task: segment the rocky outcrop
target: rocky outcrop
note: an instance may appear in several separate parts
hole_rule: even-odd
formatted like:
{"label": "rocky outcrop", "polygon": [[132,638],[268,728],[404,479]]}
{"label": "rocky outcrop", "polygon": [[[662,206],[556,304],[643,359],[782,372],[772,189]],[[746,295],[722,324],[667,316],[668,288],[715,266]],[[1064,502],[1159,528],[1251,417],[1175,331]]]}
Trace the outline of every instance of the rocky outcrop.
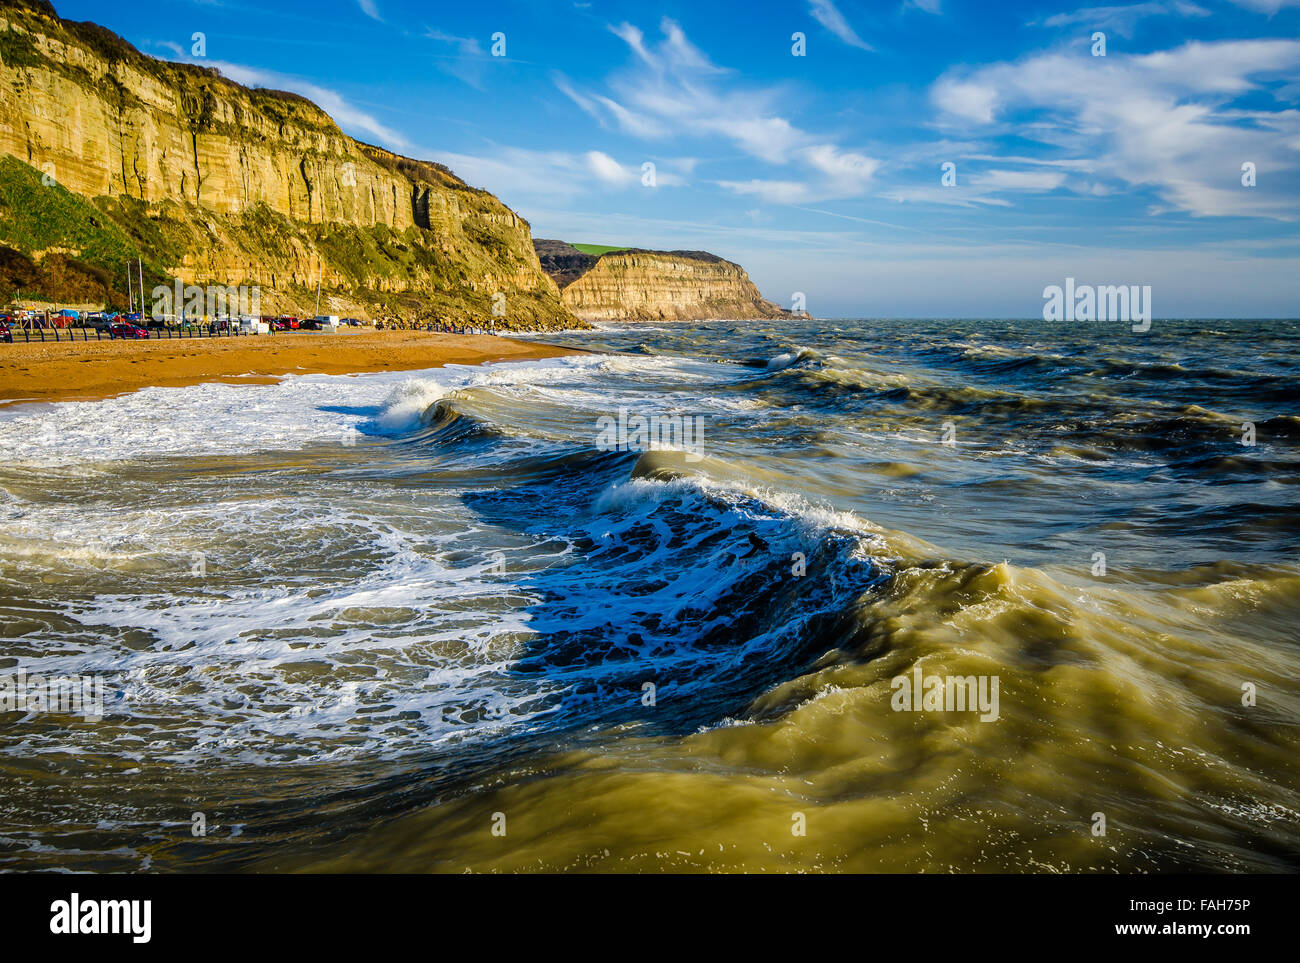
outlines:
{"label": "rocky outcrop", "polygon": [[711,254],[697,251],[655,251],[632,249],[609,252],[598,256],[588,255],[563,242],[538,239],[535,243],[543,266],[560,287],[563,305],[585,321],[672,321],[718,319],[746,319],[791,317],[795,316],[764,298],[741,266]]}
{"label": "rocky outcrop", "polygon": [[[487,192],[470,187],[441,165],[406,158],[350,139],[321,108],[294,94],[242,87],[210,69],[157,61],[97,24],[62,21],[44,0],[0,0],[0,151],[27,165],[29,173],[5,167],[0,185],[0,242],[38,261],[54,249],[124,281],[127,258],[144,258],[146,287],[178,277],[187,283],[257,284],[265,311],[304,313],[313,308],[318,278],[329,313],[486,319],[503,294],[506,327],[554,327],[574,324],[552,279],[540,268],[527,223]],[[68,224],[30,210],[33,198],[61,206]],[[63,190],[93,205],[72,214],[75,202],[54,196]],[[85,218],[102,221],[103,236],[89,236]],[[51,195],[31,195],[32,176]]]}

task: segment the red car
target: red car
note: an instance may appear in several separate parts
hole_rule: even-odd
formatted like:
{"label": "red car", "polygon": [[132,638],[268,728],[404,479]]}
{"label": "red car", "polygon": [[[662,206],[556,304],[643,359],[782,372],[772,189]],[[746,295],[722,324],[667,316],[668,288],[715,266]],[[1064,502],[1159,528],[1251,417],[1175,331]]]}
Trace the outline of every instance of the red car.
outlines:
{"label": "red car", "polygon": [[124,338],[131,339],[148,339],[150,336],[147,329],[138,325],[129,323],[117,323],[109,326],[110,339]]}
{"label": "red car", "polygon": [[12,343],[13,339],[13,336],[7,319],[0,319],[0,342]]}

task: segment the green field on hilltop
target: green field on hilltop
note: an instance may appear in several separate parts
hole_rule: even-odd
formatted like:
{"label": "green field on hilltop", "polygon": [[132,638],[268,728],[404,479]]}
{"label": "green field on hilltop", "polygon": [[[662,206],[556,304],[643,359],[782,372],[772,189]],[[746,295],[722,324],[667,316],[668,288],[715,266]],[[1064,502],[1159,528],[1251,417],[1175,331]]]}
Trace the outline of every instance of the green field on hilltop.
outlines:
{"label": "green field on hilltop", "polygon": [[614,246],[573,243],[570,245],[583,253],[595,256],[599,256],[606,253],[628,250],[627,246]]}

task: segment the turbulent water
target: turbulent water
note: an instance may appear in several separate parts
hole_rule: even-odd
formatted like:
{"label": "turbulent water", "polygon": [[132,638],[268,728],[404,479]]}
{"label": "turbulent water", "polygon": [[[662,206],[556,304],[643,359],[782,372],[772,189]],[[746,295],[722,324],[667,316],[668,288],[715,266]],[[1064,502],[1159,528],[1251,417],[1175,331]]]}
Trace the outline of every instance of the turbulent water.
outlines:
{"label": "turbulent water", "polygon": [[[1123,327],[1026,322],[869,320],[634,326],[564,336],[596,353],[511,365],[147,390],[103,402],[14,407],[0,411],[0,675],[98,678],[106,695],[102,721],[59,708],[0,710],[0,868],[57,870],[628,871],[1293,871],[1300,867],[1300,558],[1300,322],[1158,322],[1144,335]],[[899,712],[900,684],[920,677],[996,682],[996,711],[940,705]],[[601,430],[620,417],[678,416],[700,431],[678,450],[625,450]]]}

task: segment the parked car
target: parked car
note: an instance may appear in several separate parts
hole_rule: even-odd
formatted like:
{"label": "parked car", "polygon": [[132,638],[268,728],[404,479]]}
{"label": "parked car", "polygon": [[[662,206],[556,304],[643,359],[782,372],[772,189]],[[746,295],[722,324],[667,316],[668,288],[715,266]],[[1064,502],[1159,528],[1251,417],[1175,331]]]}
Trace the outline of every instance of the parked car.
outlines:
{"label": "parked car", "polygon": [[110,338],[115,339],[121,338],[130,339],[148,339],[150,335],[147,329],[138,325],[129,323],[116,323],[109,326],[109,330]]}
{"label": "parked car", "polygon": [[10,325],[7,319],[0,319],[0,342],[13,343],[13,336]]}

